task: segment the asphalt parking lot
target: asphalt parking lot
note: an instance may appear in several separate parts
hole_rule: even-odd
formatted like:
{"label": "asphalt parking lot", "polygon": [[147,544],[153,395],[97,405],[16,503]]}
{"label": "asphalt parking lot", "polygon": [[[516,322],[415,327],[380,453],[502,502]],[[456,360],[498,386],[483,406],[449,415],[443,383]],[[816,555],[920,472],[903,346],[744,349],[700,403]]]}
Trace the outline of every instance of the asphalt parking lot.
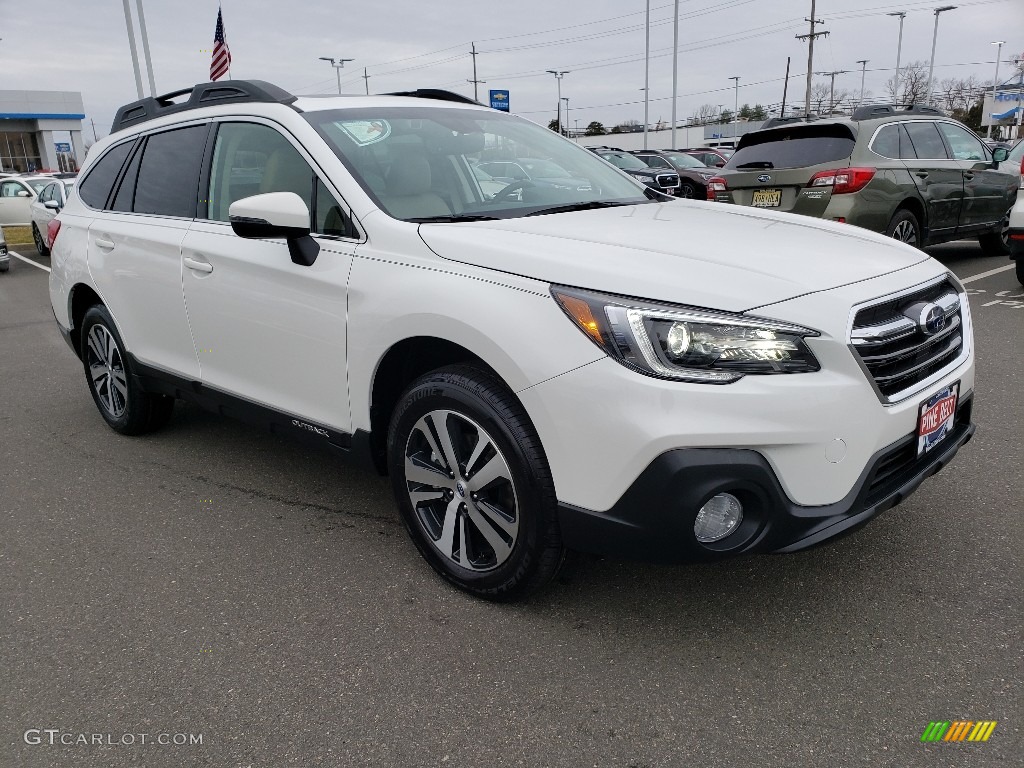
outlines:
{"label": "asphalt parking lot", "polygon": [[[3,373],[0,449],[0,766],[515,766],[1020,766],[1022,739],[1022,562],[1024,292],[1004,258],[985,258],[974,243],[960,242],[929,250],[969,284],[978,343],[977,436],[942,473],[926,482],[912,498],[846,538],[809,552],[667,568],[580,557],[552,588],[525,605],[493,605],[463,595],[438,580],[404,534],[384,480],[299,445],[179,403],[169,428],[147,438],[125,438],[107,429],[91,401],[80,365],[56,330],[47,297],[46,262],[27,247],[0,278],[0,357]],[[923,728],[935,720],[999,721],[987,743],[920,743]],[[136,744],[48,744],[45,729],[115,741],[133,733]],[[139,744],[138,735],[201,735],[202,744]],[[40,744],[25,743],[28,729],[40,730]]]}

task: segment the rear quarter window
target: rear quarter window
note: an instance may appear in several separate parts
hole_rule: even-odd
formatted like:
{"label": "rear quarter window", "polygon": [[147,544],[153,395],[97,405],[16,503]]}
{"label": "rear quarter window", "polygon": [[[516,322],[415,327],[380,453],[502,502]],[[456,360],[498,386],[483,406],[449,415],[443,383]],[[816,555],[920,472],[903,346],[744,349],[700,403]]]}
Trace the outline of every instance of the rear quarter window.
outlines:
{"label": "rear quarter window", "polygon": [[843,124],[824,125],[799,125],[749,133],[743,136],[737,150],[726,165],[725,169],[741,169],[755,167],[782,169],[806,167],[835,162],[849,159],[854,149],[855,137],[851,129]]}
{"label": "rear quarter window", "polygon": [[103,209],[119,173],[135,142],[127,141],[112,148],[93,166],[79,186],[79,196],[90,207],[96,209]]}

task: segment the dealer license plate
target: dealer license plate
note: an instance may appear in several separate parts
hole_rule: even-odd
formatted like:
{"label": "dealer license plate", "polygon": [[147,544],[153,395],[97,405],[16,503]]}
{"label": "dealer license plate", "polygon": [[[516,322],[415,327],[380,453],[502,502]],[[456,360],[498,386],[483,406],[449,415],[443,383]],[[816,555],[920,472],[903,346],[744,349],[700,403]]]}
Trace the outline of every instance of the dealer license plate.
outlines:
{"label": "dealer license plate", "polygon": [[781,202],[781,189],[760,189],[754,191],[752,203],[753,207],[779,207]]}
{"label": "dealer license plate", "polygon": [[959,390],[959,381],[941,390],[922,403],[919,410],[918,434],[918,456],[925,454],[946,438],[953,430],[955,413]]}

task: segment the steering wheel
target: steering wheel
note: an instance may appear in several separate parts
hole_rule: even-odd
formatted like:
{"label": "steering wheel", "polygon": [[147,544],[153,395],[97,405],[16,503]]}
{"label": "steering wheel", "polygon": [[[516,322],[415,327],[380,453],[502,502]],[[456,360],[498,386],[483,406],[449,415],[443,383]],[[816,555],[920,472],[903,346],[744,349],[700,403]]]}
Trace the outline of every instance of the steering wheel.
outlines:
{"label": "steering wheel", "polygon": [[491,199],[491,203],[503,202],[510,199],[515,192],[536,186],[536,184],[528,180],[514,181],[500,191]]}

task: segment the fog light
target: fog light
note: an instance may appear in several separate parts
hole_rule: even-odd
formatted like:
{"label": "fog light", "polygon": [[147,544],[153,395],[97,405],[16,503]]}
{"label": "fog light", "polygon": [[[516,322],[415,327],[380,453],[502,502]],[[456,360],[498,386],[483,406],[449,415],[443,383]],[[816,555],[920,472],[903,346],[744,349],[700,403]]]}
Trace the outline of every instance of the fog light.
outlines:
{"label": "fog light", "polygon": [[736,497],[728,493],[720,493],[713,497],[700,509],[694,524],[694,530],[697,540],[702,543],[709,543],[721,540],[737,529],[743,518],[742,505]]}

